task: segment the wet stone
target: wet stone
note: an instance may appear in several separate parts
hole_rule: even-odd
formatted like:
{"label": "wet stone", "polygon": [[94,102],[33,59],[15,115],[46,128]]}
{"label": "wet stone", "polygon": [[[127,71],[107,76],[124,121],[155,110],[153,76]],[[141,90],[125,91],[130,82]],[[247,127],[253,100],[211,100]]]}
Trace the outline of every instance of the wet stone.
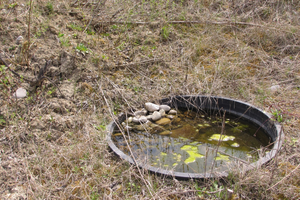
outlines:
{"label": "wet stone", "polygon": [[177,111],[172,109],[173,110],[171,110],[167,113],[170,115],[176,115],[177,113]]}
{"label": "wet stone", "polygon": [[163,118],[155,122],[158,124],[161,125],[166,125],[171,123],[171,120],[168,118]]}

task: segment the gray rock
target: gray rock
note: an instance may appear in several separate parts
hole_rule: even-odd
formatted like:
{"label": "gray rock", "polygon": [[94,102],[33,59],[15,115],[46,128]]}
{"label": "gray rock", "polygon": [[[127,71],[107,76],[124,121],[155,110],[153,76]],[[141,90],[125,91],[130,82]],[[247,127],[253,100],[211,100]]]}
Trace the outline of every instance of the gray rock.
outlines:
{"label": "gray rock", "polygon": [[132,122],[136,123],[137,124],[142,123],[146,123],[148,120],[146,116],[137,116],[132,118]]}
{"label": "gray rock", "polygon": [[144,108],[141,110],[137,110],[139,111],[134,112],[134,116],[139,116],[137,115],[144,116],[146,115],[148,111]]}
{"label": "gray rock", "polygon": [[163,118],[166,114],[164,109],[160,109],[159,112],[160,113]]}
{"label": "gray rock", "polygon": [[270,87],[270,90],[273,92],[275,92],[279,90],[280,89],[280,85],[274,85]]}
{"label": "gray rock", "polygon": [[152,120],[152,115],[148,115],[145,117],[149,120]]}
{"label": "gray rock", "polygon": [[131,123],[133,119],[133,117],[129,117],[127,120],[128,123]]}
{"label": "gray rock", "polygon": [[153,121],[157,121],[157,120],[161,119],[162,116],[160,112],[156,111],[154,111],[154,113],[152,115],[152,119]]}
{"label": "gray rock", "polygon": [[160,105],[159,108],[162,109],[166,112],[170,111],[171,107],[167,105]]}
{"label": "gray rock", "polygon": [[146,105],[145,106],[146,110],[147,110],[151,112],[159,110],[159,105],[148,102],[144,104]]}
{"label": "gray rock", "polygon": [[173,119],[177,116],[173,115],[166,115],[166,117],[172,120]]}
{"label": "gray rock", "polygon": [[26,97],[27,93],[27,91],[26,90],[22,88],[18,88],[14,94],[13,92],[13,96],[17,98],[22,98]]}
{"label": "gray rock", "polygon": [[133,117],[132,120],[133,123],[139,123],[139,118],[137,117]]}
{"label": "gray rock", "polygon": [[18,36],[18,38],[16,40],[16,44],[18,45],[22,43],[23,39],[23,37],[22,36]]}
{"label": "gray rock", "polygon": [[148,120],[146,116],[141,116],[139,119],[140,122],[142,123],[146,123]]}
{"label": "gray rock", "polygon": [[132,130],[134,128],[130,126],[125,126],[124,129],[126,131]]}
{"label": "gray rock", "polygon": [[171,115],[176,115],[177,113],[177,111],[172,109],[173,110],[170,110],[168,114]]}

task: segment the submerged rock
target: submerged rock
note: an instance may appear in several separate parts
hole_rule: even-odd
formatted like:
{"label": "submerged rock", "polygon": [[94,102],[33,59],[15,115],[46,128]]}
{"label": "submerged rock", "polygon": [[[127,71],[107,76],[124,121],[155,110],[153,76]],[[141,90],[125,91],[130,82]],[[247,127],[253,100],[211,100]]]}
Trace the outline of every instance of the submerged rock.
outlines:
{"label": "submerged rock", "polygon": [[165,131],[164,131],[158,134],[163,135],[169,135],[173,132],[171,132],[167,130]]}
{"label": "submerged rock", "polygon": [[171,123],[171,120],[168,118],[163,118],[155,122],[158,124],[161,125],[166,125]]}
{"label": "submerged rock", "polygon": [[151,112],[159,110],[159,105],[152,103],[148,102],[144,104],[146,105],[145,106],[146,110],[147,110]]}

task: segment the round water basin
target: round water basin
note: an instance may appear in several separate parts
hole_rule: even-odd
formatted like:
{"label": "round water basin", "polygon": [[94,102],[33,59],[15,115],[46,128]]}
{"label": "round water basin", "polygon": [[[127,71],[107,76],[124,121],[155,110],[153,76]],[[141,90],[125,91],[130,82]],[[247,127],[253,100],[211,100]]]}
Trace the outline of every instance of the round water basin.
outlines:
{"label": "round water basin", "polygon": [[[120,124],[126,120],[126,115],[122,115],[117,122],[111,122],[107,128],[107,140],[110,147],[113,151],[123,159],[133,164],[157,174],[171,176],[178,178],[202,178],[223,177],[227,176],[232,167],[245,171],[258,167],[266,163],[274,157],[280,148],[284,137],[281,126],[271,118],[271,115],[247,103],[231,99],[220,97],[196,96],[173,96],[159,101],[156,103],[167,105],[179,111],[190,111],[202,120],[211,119],[210,123],[205,123],[196,125],[191,121],[186,121],[186,124],[174,124],[177,128],[170,130],[168,135],[164,135],[165,131],[155,134],[148,133],[144,131],[140,132],[136,140],[140,142],[138,146],[129,141],[125,129],[122,134],[118,134],[118,138],[123,139],[122,144],[116,140],[116,130],[122,129]],[[252,147],[257,156],[248,160],[243,158],[249,154],[244,150]],[[247,126],[255,127],[249,130],[250,133],[240,137],[243,127]],[[239,146],[242,143],[252,143],[247,148]],[[214,116],[220,116],[219,121]],[[229,124],[225,130],[225,123]],[[214,126],[210,129],[207,129],[208,126]],[[242,121],[247,124],[240,124]],[[170,160],[174,163],[168,163]],[[157,153],[152,155],[152,152]]]}

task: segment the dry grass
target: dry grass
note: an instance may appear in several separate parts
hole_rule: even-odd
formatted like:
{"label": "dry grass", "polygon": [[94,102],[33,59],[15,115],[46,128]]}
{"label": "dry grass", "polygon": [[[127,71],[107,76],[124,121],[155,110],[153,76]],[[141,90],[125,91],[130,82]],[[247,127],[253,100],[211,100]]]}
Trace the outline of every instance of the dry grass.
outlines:
{"label": "dry grass", "polygon": [[[31,78],[35,76],[34,71],[45,64],[45,60],[52,59],[52,64],[46,75],[59,87],[65,98],[62,97],[54,84],[46,80],[42,86],[34,90],[25,82],[14,76],[7,69],[2,68],[0,82],[0,157],[0,195],[2,199],[197,199],[300,199],[299,140],[300,97],[299,19],[300,1],[282,0],[258,1],[177,0],[133,1],[118,0],[94,1],[33,1],[30,26],[30,47],[27,40],[29,17],[29,1],[11,1],[5,0],[0,2],[0,38],[1,44],[0,55],[21,75]],[[245,174],[237,170],[233,171],[228,178],[218,180],[193,180],[179,181],[175,179],[157,176],[144,171],[139,172],[136,168],[122,161],[109,150],[105,140],[105,127],[112,119],[110,112],[116,115],[127,110],[140,108],[144,102],[157,100],[167,96],[180,94],[199,94],[223,96],[244,100],[272,113],[282,115],[282,123],[286,137],[283,147],[277,157],[265,166]],[[29,91],[27,98],[17,100],[11,96],[20,85]],[[16,44],[16,38],[22,34],[24,38],[21,44]],[[279,85],[280,89],[274,92],[269,87]],[[184,21],[181,25],[175,22]],[[27,51],[30,57],[27,61]]]}

